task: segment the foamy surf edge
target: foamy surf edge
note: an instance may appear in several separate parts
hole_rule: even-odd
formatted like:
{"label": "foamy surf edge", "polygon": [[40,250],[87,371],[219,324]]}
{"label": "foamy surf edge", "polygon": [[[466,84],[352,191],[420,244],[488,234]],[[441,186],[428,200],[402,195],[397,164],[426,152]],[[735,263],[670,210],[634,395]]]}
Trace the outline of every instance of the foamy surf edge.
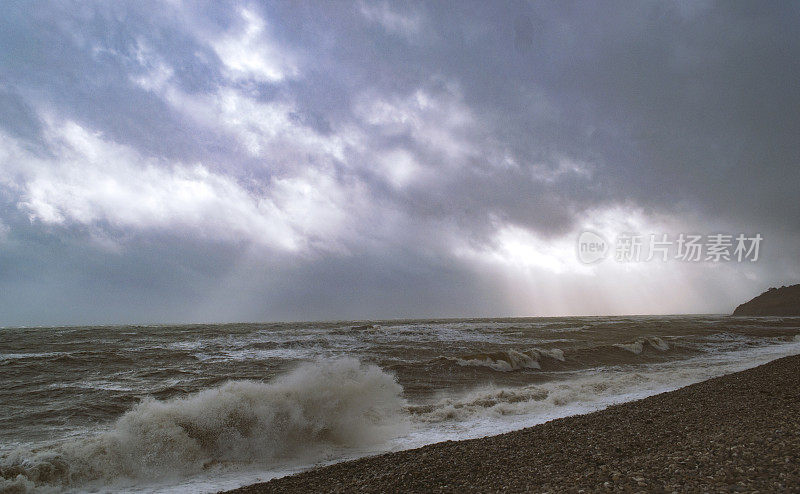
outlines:
{"label": "foamy surf edge", "polygon": [[[753,368],[779,358],[800,354],[800,336],[786,342],[716,354],[693,357],[683,361],[651,364],[647,368],[631,372],[608,370],[601,372],[571,372],[572,377],[564,380],[513,388],[486,386],[453,396],[443,396],[428,405],[407,405],[407,410],[411,416],[412,427],[408,434],[387,441],[383,452],[412,449],[441,441],[480,438],[527,428],[555,419],[598,411],[613,405],[638,400],[717,377]],[[231,489],[299,472],[322,464],[280,472],[274,472],[256,480],[252,476],[226,480],[223,489]],[[326,465],[355,459],[371,453],[362,453],[323,462]],[[216,492],[223,487],[213,478],[213,484],[207,484],[206,492]],[[175,488],[173,492],[182,492],[182,486]]]}

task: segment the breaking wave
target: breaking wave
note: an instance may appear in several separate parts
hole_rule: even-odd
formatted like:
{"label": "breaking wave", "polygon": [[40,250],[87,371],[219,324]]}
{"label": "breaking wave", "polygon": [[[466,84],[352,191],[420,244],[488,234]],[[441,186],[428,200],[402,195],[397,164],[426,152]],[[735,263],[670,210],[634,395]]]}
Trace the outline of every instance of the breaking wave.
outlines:
{"label": "breaking wave", "polygon": [[[507,372],[528,369],[542,369],[545,362],[550,363],[550,368],[557,367],[567,361],[564,351],[556,348],[550,349],[535,348],[523,351],[513,349],[465,355],[458,357],[443,357],[447,360],[453,361],[462,366],[483,367],[502,372]],[[620,349],[635,355],[641,355],[647,347],[661,352],[665,352],[671,349],[670,345],[661,338],[653,336],[645,336],[631,342],[608,345],[602,345],[571,351],[569,363],[573,366],[588,366],[601,363],[606,364],[623,363],[627,359],[618,355]]]}
{"label": "breaking wave", "polygon": [[[607,369],[602,372],[576,373],[565,374],[562,379],[514,387],[484,386],[456,395],[451,394],[442,396],[428,403],[410,406],[406,408],[414,422],[427,424],[448,423],[471,424],[470,429],[476,431],[476,424],[487,421],[496,425],[496,418],[525,417],[533,418],[525,426],[559,417],[592,411],[612,404],[641,398],[680,387],[714,377],[750,368],[783,356],[796,354],[799,349],[800,337],[796,341],[789,345],[777,344],[755,349],[743,349],[728,353],[725,358],[700,356],[683,361],[676,361],[645,366],[635,369],[615,370]],[[658,345],[658,338],[646,338],[647,344]],[[496,429],[488,432],[496,434]]]}
{"label": "breaking wave", "polygon": [[466,422],[471,420],[516,415],[555,413],[561,408],[567,408],[571,405],[580,404],[584,405],[597,403],[608,397],[620,395],[645,383],[651,379],[640,374],[613,373],[608,375],[585,376],[565,382],[556,382],[510,388],[488,386],[467,392],[459,396],[448,396],[430,404],[413,406],[408,408],[415,421],[427,423],[451,422]]}
{"label": "breaking wave", "polygon": [[488,353],[473,354],[454,359],[459,365],[466,366],[478,366],[487,367],[497,371],[511,371],[523,369],[541,369],[541,360],[545,358],[549,358],[564,362],[564,353],[559,349],[533,349],[525,351],[519,351],[512,349],[508,350]]}
{"label": "breaking wave", "polygon": [[659,351],[666,351],[670,349],[669,345],[662,339],[657,337],[642,337],[630,343],[622,343],[614,344],[614,346],[625,350],[635,354],[641,354],[645,347],[646,344]]}
{"label": "breaking wave", "polygon": [[20,448],[0,458],[0,490],[24,491],[34,487],[67,487],[97,480],[107,482],[122,478],[145,479],[180,477],[197,473],[217,465],[232,464],[268,464],[279,461],[320,459],[333,449],[363,447],[378,444],[405,431],[408,424],[404,416],[405,401],[402,397],[402,389],[393,376],[373,365],[363,365],[353,358],[304,364],[270,382],[234,381],[184,397],[163,401],[147,399],[132,408],[107,429],[88,437],[73,439],[48,447],[33,450]]}

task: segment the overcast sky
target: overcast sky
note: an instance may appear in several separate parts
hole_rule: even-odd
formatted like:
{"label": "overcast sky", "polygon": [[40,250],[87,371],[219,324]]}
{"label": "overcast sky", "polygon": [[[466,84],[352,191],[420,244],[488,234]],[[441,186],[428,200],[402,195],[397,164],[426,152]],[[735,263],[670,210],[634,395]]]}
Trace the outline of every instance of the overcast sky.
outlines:
{"label": "overcast sky", "polygon": [[[725,313],[768,287],[800,281],[800,5],[795,2],[365,2],[173,2],[6,2],[0,13],[0,325],[348,319],[445,316],[503,316],[640,313]],[[613,257],[585,265],[576,256],[577,237],[584,229],[600,233],[611,245],[618,234],[762,234],[757,262],[617,261]]]}

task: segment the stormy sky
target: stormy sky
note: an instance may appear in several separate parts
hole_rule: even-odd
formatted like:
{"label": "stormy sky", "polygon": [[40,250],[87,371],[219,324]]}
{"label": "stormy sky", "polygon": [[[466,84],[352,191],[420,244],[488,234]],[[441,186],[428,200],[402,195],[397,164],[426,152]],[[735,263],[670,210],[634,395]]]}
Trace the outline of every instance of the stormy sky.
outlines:
{"label": "stormy sky", "polygon": [[[800,6],[794,2],[262,2],[172,2],[5,2],[0,13],[0,325],[189,322],[654,313],[724,313],[767,288],[800,281]],[[576,250],[578,235],[589,229],[612,243],[618,234],[741,234],[763,236],[758,261],[661,261],[581,263]]]}

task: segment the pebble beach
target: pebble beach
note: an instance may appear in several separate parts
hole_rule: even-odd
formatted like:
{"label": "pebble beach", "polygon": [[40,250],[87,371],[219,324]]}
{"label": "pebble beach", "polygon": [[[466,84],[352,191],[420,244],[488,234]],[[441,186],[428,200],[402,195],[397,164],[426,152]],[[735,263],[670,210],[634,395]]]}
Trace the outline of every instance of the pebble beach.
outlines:
{"label": "pebble beach", "polygon": [[800,492],[800,355],[775,360],[764,365],[633,402],[616,405],[597,412],[554,420],[537,426],[497,436],[461,441],[448,441],[419,448],[345,462],[230,491],[239,494],[306,492],[735,492]]}

